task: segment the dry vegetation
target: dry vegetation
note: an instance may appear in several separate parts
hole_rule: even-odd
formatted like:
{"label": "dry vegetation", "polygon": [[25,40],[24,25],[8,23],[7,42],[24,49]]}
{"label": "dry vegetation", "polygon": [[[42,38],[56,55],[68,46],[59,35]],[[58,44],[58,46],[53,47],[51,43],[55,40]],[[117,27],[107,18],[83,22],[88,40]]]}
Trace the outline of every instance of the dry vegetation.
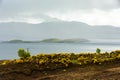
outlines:
{"label": "dry vegetation", "polygon": [[34,56],[30,56],[26,58],[22,58],[13,60],[4,60],[0,61],[0,80],[93,80],[97,79],[104,80],[119,80],[120,74],[120,51],[118,50],[108,53],[94,53],[76,54],[72,53],[66,54],[68,53],[54,54],[41,54]]}

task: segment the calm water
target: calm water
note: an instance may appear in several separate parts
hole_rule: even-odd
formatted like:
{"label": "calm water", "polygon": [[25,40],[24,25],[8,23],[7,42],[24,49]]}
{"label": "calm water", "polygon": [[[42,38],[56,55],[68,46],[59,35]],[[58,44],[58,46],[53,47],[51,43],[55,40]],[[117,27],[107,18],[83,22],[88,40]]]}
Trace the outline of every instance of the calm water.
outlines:
{"label": "calm water", "polygon": [[40,53],[53,53],[68,52],[73,52],[77,53],[84,52],[95,52],[96,48],[100,48],[102,51],[103,52],[108,51],[108,52],[113,50],[120,49],[120,40],[101,40],[103,41],[99,40],[95,40],[93,41],[92,41],[88,43],[0,43],[0,59],[11,59],[18,58],[17,55],[17,51],[19,48],[23,48],[25,49],[29,48],[29,50],[33,56],[34,55]]}

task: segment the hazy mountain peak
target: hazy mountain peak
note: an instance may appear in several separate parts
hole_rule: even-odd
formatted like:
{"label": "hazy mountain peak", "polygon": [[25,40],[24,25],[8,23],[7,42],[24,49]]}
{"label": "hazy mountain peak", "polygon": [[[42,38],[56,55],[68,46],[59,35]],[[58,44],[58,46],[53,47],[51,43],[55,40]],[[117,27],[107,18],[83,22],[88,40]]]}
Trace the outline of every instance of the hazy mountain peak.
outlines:
{"label": "hazy mountain peak", "polygon": [[119,36],[120,32],[120,28],[116,27],[118,28],[111,26],[92,26],[85,23],[79,22],[73,22],[75,21],[69,22],[63,21],[59,21],[55,22],[53,21],[51,22],[46,22],[39,24],[34,24],[18,23],[17,22],[11,23],[0,23],[0,29],[1,27],[0,32],[1,40],[10,40],[14,39],[29,40],[40,40],[48,38],[58,38],[62,39],[69,38],[83,38],[87,39],[96,38],[94,39],[99,38],[120,38]]}

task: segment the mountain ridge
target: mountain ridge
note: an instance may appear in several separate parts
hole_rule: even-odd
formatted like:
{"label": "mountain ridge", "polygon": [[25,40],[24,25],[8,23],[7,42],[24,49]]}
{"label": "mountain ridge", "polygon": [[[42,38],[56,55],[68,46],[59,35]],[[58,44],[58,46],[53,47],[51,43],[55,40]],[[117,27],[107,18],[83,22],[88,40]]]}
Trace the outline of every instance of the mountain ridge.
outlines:
{"label": "mountain ridge", "polygon": [[61,21],[59,22],[45,22],[40,24],[36,24],[20,23],[15,22],[13,23],[0,23],[0,29],[1,27],[0,32],[1,40],[10,40],[14,39],[31,40],[40,40],[48,38],[55,38],[53,37],[62,39],[69,38],[77,38],[94,39],[120,39],[119,33],[120,35],[120,29],[119,27],[115,27],[107,25],[101,26],[103,25],[92,26],[85,23],[79,22],[69,22]]}

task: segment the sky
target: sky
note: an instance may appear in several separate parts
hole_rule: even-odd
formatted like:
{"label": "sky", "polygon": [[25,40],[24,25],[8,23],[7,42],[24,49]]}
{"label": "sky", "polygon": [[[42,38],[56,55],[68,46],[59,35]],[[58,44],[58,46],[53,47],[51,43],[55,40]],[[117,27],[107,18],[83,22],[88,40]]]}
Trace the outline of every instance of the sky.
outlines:
{"label": "sky", "polygon": [[120,21],[119,23],[120,17],[120,0],[0,0],[0,23],[7,22],[22,22],[34,24],[51,21],[73,21],[82,22],[86,23],[90,25],[111,25],[119,27],[120,25]]}

